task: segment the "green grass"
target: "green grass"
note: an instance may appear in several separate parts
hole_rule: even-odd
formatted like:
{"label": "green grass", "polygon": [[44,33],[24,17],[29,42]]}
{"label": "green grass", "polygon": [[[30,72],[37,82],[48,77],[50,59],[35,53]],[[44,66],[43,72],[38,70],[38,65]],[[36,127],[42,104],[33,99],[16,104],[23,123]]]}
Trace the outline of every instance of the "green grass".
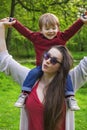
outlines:
{"label": "green grass", "polygon": [[74,59],[76,60],[80,60],[81,59],[85,56],[87,56],[87,52],[71,52],[71,54],[72,54]]}
{"label": "green grass", "polygon": [[[21,91],[21,89],[19,85],[17,84],[9,77],[0,72],[0,130],[19,130],[19,126],[20,114],[20,109],[15,107],[14,108],[14,104],[18,97]],[[76,94],[76,98],[78,101],[78,103],[81,109],[80,111],[76,111],[75,114],[76,129],[74,130],[87,130],[87,116],[86,118],[87,112],[87,95],[86,97],[87,89],[87,83],[84,87],[79,90]],[[30,67],[30,68],[34,67],[32,65],[28,65],[28,63],[22,63],[25,65]]]}
{"label": "green grass", "polygon": [[[20,109],[14,106],[14,104],[18,98],[19,95],[21,91],[21,87],[15,82],[13,81],[11,77],[7,76],[4,74],[0,72],[0,130],[19,130],[20,114]],[[35,65],[30,65],[30,67],[26,62],[25,66],[29,66],[30,69],[31,68]]]}
{"label": "green grass", "polygon": [[19,123],[20,109],[19,109],[15,107],[14,108],[14,104],[17,99],[20,92],[20,86],[19,86],[14,82],[12,82],[12,80],[10,78],[5,76],[4,74],[0,73],[0,130],[18,130],[19,128]]}
{"label": "green grass", "polygon": [[76,94],[76,98],[80,107],[80,111],[76,111],[75,114],[75,123],[76,129],[74,130],[87,130],[87,84],[85,84],[84,87],[81,88]]}

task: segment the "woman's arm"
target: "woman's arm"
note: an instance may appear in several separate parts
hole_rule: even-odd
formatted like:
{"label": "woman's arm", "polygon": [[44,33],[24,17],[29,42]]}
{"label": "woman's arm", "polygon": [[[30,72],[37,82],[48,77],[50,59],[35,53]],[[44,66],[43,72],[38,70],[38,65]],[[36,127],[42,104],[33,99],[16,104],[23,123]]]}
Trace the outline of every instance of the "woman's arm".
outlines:
{"label": "woman's arm", "polygon": [[10,76],[18,83],[22,86],[23,83],[29,71],[29,69],[28,68],[23,66],[14,60],[10,54],[9,55],[8,51],[2,51],[4,52],[0,53],[0,71],[5,73],[5,74]]}
{"label": "woman's arm", "polygon": [[75,91],[76,91],[81,87],[87,82],[87,57],[85,57],[80,61],[79,65],[78,65],[70,71],[70,73],[73,85]]}
{"label": "woman's arm", "polygon": [[21,65],[13,59],[11,55],[10,56],[7,50],[5,38],[5,27],[4,23],[1,23],[0,21],[0,70],[1,72],[5,72],[6,74],[11,76],[15,81],[22,85],[23,82],[26,76],[29,71],[29,69]]}
{"label": "woman's arm", "polygon": [[2,52],[6,50],[7,50],[6,44],[5,41],[5,27],[3,23],[1,21],[0,23],[0,52]]}
{"label": "woman's arm", "polygon": [[[18,63],[13,59],[11,55],[10,56],[7,50],[5,38],[5,26],[4,24],[0,22],[0,71],[4,72],[9,75],[17,82],[22,86],[24,80],[26,76],[29,71],[29,69],[25,67],[24,67]],[[27,117],[26,110],[23,108],[21,112],[21,119],[20,126],[20,130],[28,130],[28,122]]]}

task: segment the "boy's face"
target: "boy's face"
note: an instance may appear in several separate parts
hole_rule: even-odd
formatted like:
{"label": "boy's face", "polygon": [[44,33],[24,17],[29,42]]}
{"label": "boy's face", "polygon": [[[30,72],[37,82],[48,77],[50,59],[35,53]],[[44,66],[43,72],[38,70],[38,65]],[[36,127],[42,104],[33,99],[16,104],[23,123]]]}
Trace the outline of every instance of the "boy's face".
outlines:
{"label": "boy's face", "polygon": [[57,34],[57,33],[59,30],[57,25],[45,27],[47,26],[43,25],[41,32],[47,39],[53,39]]}

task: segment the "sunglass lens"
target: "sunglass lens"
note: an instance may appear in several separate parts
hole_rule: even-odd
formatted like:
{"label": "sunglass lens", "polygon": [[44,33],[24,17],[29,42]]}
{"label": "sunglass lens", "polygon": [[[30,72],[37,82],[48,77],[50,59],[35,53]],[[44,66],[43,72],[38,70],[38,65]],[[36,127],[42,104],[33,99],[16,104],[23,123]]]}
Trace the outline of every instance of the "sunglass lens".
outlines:
{"label": "sunglass lens", "polygon": [[53,57],[53,59],[52,57],[50,61],[54,66],[57,62],[57,59]]}
{"label": "sunglass lens", "polygon": [[44,59],[47,60],[50,58],[50,63],[54,65],[57,63],[62,64],[58,61],[57,61],[56,57],[51,57],[49,53],[45,53],[44,55]]}
{"label": "sunglass lens", "polygon": [[49,53],[45,53],[44,56],[45,60],[48,60],[50,58],[50,54]]}

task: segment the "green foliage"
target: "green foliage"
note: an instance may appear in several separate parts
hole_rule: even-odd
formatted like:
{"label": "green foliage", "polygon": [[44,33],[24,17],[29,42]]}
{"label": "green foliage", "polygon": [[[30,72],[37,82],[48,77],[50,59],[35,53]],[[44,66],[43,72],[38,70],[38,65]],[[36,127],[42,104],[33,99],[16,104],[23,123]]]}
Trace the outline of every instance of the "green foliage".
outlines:
{"label": "green foliage", "polygon": [[[0,11],[1,13],[0,18],[6,17],[10,15],[12,10],[11,9],[11,5],[12,3],[12,2],[16,3],[12,5],[13,6],[15,6],[14,15],[20,22],[31,30],[33,31],[37,31],[39,30],[38,25],[38,20],[41,14],[48,12],[54,13],[59,19],[60,23],[60,30],[63,31],[69,27],[85,10],[87,7],[87,1],[84,1],[84,2],[80,0],[74,1],[76,0],[61,0],[57,1],[47,0],[43,1],[45,0],[26,0],[27,1],[21,0],[12,0],[6,1],[8,0],[2,0],[4,1],[0,1],[0,5],[1,5]],[[33,55],[34,56],[35,56],[34,49],[31,43],[18,33],[16,30],[12,29],[12,35],[8,44],[9,45],[8,48],[10,52],[17,56],[17,55],[25,57]],[[76,51],[87,51],[87,47],[86,40],[87,30],[85,25],[72,39],[71,38],[67,44],[67,45],[70,50]],[[21,49],[22,51],[23,49],[22,53],[21,55]],[[12,7],[13,10],[14,7]]]}
{"label": "green foliage", "polygon": [[5,18],[3,17],[8,17],[10,13],[10,11],[11,1],[7,0],[2,0],[4,1],[0,0],[0,19]]}

